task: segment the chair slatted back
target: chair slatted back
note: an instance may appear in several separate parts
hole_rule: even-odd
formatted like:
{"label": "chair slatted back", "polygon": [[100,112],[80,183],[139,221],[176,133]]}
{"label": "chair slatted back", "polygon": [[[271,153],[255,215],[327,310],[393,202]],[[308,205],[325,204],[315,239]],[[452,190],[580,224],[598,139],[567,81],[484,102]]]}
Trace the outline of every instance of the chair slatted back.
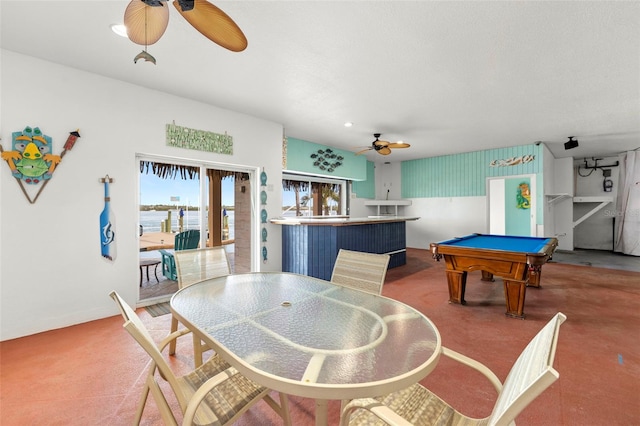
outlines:
{"label": "chair slatted back", "polygon": [[524,408],[554,382],[558,379],[559,374],[553,367],[560,325],[566,320],[566,316],[559,312],[530,342],[515,362],[506,379],[489,420],[490,425],[509,425]]}
{"label": "chair slatted back", "polygon": [[192,249],[196,249],[198,246],[200,238],[200,230],[188,230],[177,234],[174,239],[174,249],[175,251]]}
{"label": "chair slatted back", "polygon": [[177,275],[179,288],[183,288],[200,281],[230,274],[231,270],[226,251],[224,247],[219,246],[201,249],[176,251],[174,254],[177,267]]}
{"label": "chair slatted back", "polygon": [[340,249],[332,273],[331,282],[375,294],[381,294],[388,267],[390,256],[386,254],[379,254],[360,252]]}
{"label": "chair slatted back", "polygon": [[162,271],[164,276],[171,280],[177,280],[177,268],[174,253],[184,250],[195,249],[198,247],[200,238],[200,230],[187,230],[175,235],[174,240],[174,248],[173,252],[163,249],[159,250],[162,257]]}

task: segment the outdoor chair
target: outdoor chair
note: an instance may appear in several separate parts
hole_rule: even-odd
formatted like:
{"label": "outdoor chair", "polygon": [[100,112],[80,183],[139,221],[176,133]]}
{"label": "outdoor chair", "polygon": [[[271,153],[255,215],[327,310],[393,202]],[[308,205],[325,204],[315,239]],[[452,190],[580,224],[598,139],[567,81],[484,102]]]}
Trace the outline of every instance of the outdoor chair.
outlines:
{"label": "outdoor chair", "polygon": [[162,257],[162,271],[164,276],[168,279],[173,280],[177,280],[177,272],[174,255],[176,251],[192,249],[196,249],[198,246],[200,238],[200,230],[188,230],[183,232],[176,234],[174,240],[174,247],[173,251],[161,249],[159,251]]}
{"label": "outdoor chair", "polygon": [[[179,289],[204,280],[230,274],[231,270],[226,251],[223,246],[192,250],[183,250],[174,253],[175,260],[177,267],[177,277]],[[201,365],[203,361],[203,352],[211,349],[201,341],[194,333],[193,335],[194,355],[194,362],[196,367]],[[176,332],[178,328],[178,319],[173,315],[171,325],[171,333]],[[170,355],[175,354],[176,344],[175,340],[170,343],[169,350]]]}
{"label": "outdoor chair", "polygon": [[375,294],[381,294],[388,267],[390,256],[386,254],[379,254],[360,252],[340,249],[332,273],[331,282]]}
{"label": "outdoor chair", "polygon": [[118,306],[125,322],[124,327],[129,333],[152,358],[146,377],[144,389],[138,407],[134,424],[139,426],[149,392],[151,392],[165,425],[177,425],[177,421],[166,399],[161,382],[165,379],[175,395],[182,413],[184,425],[225,425],[233,423],[254,404],[263,399],[282,417],[285,425],[291,425],[287,395],[280,393],[280,404],[276,403],[269,395],[270,390],[261,386],[242,375],[216,354],[200,367],[182,376],[176,376],[161,352],[169,342],[184,334],[187,330],[171,333],[157,345],[136,313],[114,290],[110,295]]}
{"label": "outdoor chair", "polygon": [[559,374],[553,367],[560,325],[567,319],[563,313],[557,313],[530,342],[518,358],[503,384],[489,368],[477,361],[444,347],[442,354],[478,371],[489,380],[499,393],[491,415],[484,419],[470,418],[458,412],[437,396],[419,384],[415,384],[405,389],[382,397],[351,400],[342,412],[340,425],[415,425],[486,425],[495,426],[512,424],[517,415],[548,387],[558,379]]}

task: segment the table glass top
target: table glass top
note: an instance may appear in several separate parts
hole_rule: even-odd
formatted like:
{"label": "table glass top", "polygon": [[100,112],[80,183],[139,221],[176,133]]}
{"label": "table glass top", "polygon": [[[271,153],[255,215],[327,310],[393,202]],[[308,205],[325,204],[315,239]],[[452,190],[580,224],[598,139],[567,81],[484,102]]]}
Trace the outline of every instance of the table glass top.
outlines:
{"label": "table glass top", "polygon": [[440,339],[437,329],[426,317],[411,307],[394,300],[335,285],[325,281],[301,275],[281,273],[261,273],[232,275],[213,279],[184,288],[173,296],[171,304],[175,313],[209,335],[213,340],[257,370],[292,382],[349,385],[387,380],[422,368],[436,359],[440,348]]}

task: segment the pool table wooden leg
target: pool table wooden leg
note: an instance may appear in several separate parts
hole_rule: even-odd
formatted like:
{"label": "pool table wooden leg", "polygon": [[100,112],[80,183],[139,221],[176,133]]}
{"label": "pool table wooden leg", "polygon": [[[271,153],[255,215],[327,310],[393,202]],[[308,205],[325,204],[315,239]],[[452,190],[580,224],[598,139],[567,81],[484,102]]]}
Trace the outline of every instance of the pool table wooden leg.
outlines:
{"label": "pool table wooden leg", "polygon": [[493,273],[483,270],[481,270],[482,277],[481,280],[484,281],[488,281],[492,282],[496,281],[494,279]]}
{"label": "pool table wooden leg", "polygon": [[523,312],[526,292],[526,281],[503,279],[506,305],[507,310],[505,315],[511,317],[524,319],[525,316]]}
{"label": "pool table wooden leg", "polygon": [[449,291],[449,303],[466,304],[464,299],[464,295],[466,287],[466,282],[467,272],[465,271],[446,270],[446,273]]}

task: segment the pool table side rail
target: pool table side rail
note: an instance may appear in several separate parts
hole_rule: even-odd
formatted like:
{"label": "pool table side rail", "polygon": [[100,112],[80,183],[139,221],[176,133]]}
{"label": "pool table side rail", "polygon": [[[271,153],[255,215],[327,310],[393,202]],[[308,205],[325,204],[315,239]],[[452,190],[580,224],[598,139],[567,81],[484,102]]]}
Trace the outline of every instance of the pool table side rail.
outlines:
{"label": "pool table side rail", "polygon": [[430,244],[430,250],[434,259],[439,260],[443,254],[449,254],[485,258],[492,258],[501,257],[505,260],[512,261],[522,261],[521,259],[527,259],[527,263],[534,265],[540,265],[545,263],[550,259],[558,245],[557,237],[535,237],[542,242],[537,251],[522,251],[494,248],[475,247],[456,244],[456,243],[470,238],[474,236],[497,237],[504,237],[498,236],[478,234],[472,234],[474,235]]}
{"label": "pool table side rail", "polygon": [[472,257],[476,258],[493,259],[499,258],[504,261],[525,262],[531,265],[541,265],[547,262],[551,257],[557,245],[556,243],[550,242],[538,253],[524,252],[518,252],[493,249],[483,249],[464,247],[446,245],[442,245],[438,243],[430,243],[430,250],[434,259],[438,260],[444,255],[452,255]]}
{"label": "pool table side rail", "polygon": [[510,251],[516,251],[539,252],[555,237],[531,237],[507,235],[481,234],[476,233],[463,237],[459,237],[439,242],[435,244],[442,245],[454,245],[460,247],[480,248]]}

